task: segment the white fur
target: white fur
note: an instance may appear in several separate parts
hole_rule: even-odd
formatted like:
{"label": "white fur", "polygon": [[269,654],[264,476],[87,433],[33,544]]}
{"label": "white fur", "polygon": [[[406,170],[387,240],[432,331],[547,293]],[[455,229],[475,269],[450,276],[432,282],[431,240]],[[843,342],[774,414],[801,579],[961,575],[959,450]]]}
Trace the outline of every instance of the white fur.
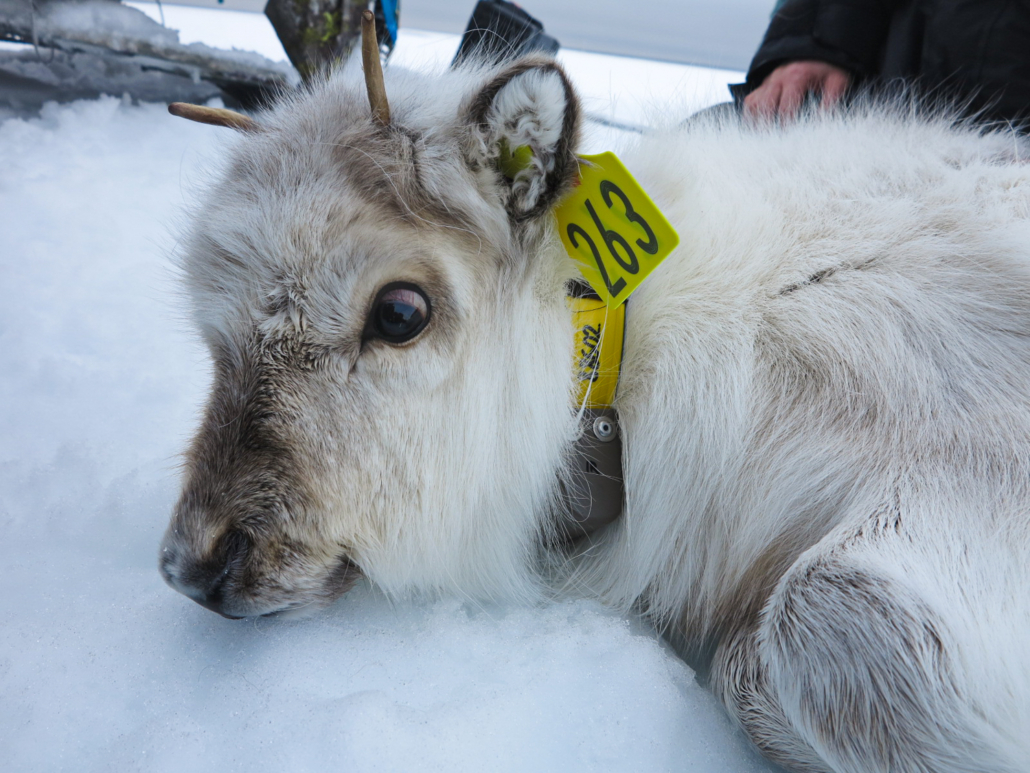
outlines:
{"label": "white fur", "polygon": [[[624,160],[681,234],[681,245],[632,297],[618,404],[624,434],[627,501],[624,516],[561,567],[565,588],[645,611],[711,675],[712,686],[765,753],[797,771],[1030,771],[1030,167],[1023,139],[914,118],[897,109],[868,108],[776,129],[709,120],[645,137]],[[529,211],[544,192],[550,150],[561,138],[563,91],[554,75],[530,72],[501,89],[485,126],[468,127],[459,115],[491,73],[451,73],[435,82],[401,73],[386,80],[395,123],[413,131],[422,183],[448,212],[464,212],[460,226],[413,206],[406,220],[367,200],[333,151],[368,111],[353,78],[340,78],[264,117],[265,132],[240,144],[232,164],[250,172],[220,184],[199,216],[186,266],[197,322],[213,345],[242,350],[252,332],[317,343],[329,352],[316,368],[290,382],[291,446],[302,462],[311,502],[275,527],[312,549],[312,573],[341,545],[371,579],[392,593],[419,591],[534,597],[542,544],[556,515],[554,492],[576,430],[572,391],[571,328],[562,293],[574,271],[547,219],[516,229],[508,214]],[[442,276],[450,314],[409,346],[360,349],[354,342],[375,289],[394,278],[419,282]],[[510,188],[490,165],[500,140],[534,146],[538,161]],[[169,545],[210,545],[215,527],[180,513]],[[309,580],[285,574],[277,580],[292,593]],[[288,604],[287,590],[275,602],[246,608],[252,614]],[[382,172],[402,186],[403,167]]]}

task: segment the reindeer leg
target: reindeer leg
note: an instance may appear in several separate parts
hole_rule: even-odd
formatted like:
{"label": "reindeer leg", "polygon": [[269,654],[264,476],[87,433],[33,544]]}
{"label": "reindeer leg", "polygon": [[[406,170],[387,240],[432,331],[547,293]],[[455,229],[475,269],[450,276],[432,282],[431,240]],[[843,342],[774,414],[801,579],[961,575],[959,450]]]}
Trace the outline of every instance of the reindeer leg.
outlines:
{"label": "reindeer leg", "polygon": [[758,748],[766,757],[798,773],[827,773],[830,769],[805,740],[799,736],[783,712],[768,683],[766,666],[762,661],[758,641],[758,625],[725,639],[716,652],[710,676],[711,686]]}
{"label": "reindeer leg", "polygon": [[1019,768],[1000,758],[995,730],[968,697],[956,664],[957,644],[934,609],[909,588],[876,573],[843,552],[823,551],[796,564],[781,582],[756,625],[722,644],[713,665],[712,684],[747,732],[766,755],[794,771],[850,773],[1014,773]]}

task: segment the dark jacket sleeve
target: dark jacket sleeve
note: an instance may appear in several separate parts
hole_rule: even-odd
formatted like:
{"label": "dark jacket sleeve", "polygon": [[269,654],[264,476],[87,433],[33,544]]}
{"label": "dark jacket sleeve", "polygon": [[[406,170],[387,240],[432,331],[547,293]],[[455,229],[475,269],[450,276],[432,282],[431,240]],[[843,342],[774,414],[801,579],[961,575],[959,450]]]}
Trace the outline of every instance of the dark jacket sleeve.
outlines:
{"label": "dark jacket sleeve", "polygon": [[788,0],[775,12],[763,41],[750,65],[746,83],[734,88],[734,96],[741,97],[758,87],[769,73],[781,64],[799,60],[820,60],[842,67],[861,79],[876,73],[880,55],[893,13],[901,3],[897,0]]}

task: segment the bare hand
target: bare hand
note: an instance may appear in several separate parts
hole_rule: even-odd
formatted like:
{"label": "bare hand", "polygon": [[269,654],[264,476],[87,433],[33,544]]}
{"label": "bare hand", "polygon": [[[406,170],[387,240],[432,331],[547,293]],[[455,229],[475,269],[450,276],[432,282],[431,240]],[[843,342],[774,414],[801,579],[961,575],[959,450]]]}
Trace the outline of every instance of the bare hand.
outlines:
{"label": "bare hand", "polygon": [[744,112],[748,117],[770,119],[774,118],[789,119],[795,116],[808,93],[821,94],[821,108],[830,108],[838,102],[850,84],[851,76],[846,70],[822,61],[806,60],[781,65],[768,75],[759,87],[744,99]]}

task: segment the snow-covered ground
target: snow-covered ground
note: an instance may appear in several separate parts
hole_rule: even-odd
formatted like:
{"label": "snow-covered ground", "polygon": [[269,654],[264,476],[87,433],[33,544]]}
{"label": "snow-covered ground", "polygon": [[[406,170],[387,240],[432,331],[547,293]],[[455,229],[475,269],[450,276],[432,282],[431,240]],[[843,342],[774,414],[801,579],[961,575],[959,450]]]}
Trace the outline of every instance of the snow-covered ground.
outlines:
{"label": "snow-covered ground", "polygon": [[[646,628],[584,601],[533,608],[484,607],[455,599],[394,606],[368,587],[359,587],[326,612],[308,621],[224,620],[165,587],[156,571],[157,545],[178,491],[178,455],[196,423],[210,372],[205,356],[180,316],[170,255],[183,210],[234,136],[229,132],[170,118],[162,105],[134,105],[112,97],[46,108],[40,117],[0,122],[0,515],[0,769],[7,771],[477,771],[689,771],[727,773],[773,770],[756,756],[689,672]],[[593,110],[640,121],[639,96],[608,80],[622,112],[604,104],[604,74],[586,72],[569,52],[569,68],[592,89]],[[668,84],[668,72],[638,64],[656,91]]]}

